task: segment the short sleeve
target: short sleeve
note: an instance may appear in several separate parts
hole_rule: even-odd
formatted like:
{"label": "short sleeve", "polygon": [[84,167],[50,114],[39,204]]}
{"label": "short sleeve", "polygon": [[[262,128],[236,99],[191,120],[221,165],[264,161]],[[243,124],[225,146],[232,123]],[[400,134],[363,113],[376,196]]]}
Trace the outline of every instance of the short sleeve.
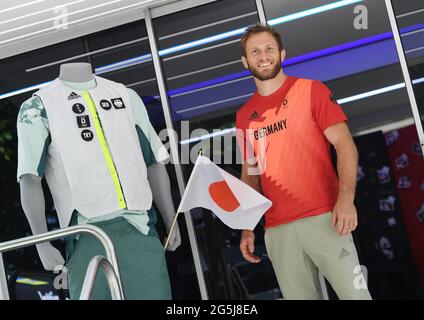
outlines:
{"label": "short sleeve", "polygon": [[313,81],[311,89],[311,102],[312,114],[316,122],[319,127],[323,132],[329,127],[338,123],[342,122],[347,121],[347,118],[339,104],[337,102],[332,93],[326,85],[319,81]]}
{"label": "short sleeve", "polygon": [[46,111],[41,101],[38,97],[34,96],[22,104],[18,115],[17,122],[18,148],[18,159],[17,180],[19,183],[21,175],[30,174],[42,177],[44,176],[45,161],[47,150],[51,140]]}
{"label": "short sleeve", "polygon": [[130,99],[132,103],[133,111],[135,119],[136,128],[145,163],[147,167],[154,164],[159,162],[164,163],[168,160],[170,156],[150,122],[147,111],[144,104],[142,100],[134,90],[128,88]]}

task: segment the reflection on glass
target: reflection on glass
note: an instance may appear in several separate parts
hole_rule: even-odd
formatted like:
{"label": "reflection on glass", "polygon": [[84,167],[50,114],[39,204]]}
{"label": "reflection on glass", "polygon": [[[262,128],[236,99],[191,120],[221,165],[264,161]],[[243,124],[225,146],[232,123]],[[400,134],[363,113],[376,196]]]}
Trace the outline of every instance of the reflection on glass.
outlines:
{"label": "reflection on glass", "polygon": [[[235,137],[235,111],[253,94],[254,86],[251,75],[243,67],[241,63],[240,37],[245,27],[258,22],[255,1],[245,0],[241,1],[229,0],[209,4],[153,20],[158,39],[159,51],[163,53],[162,60],[175,128],[178,134],[181,158],[186,179],[188,178],[199,151],[236,177],[240,177],[240,165],[236,162],[237,152]],[[214,216],[212,212],[204,209],[195,209],[191,211],[193,218],[209,295],[213,299],[235,299],[259,296],[267,288],[276,289],[276,279],[268,276],[269,282],[263,281],[261,286],[257,280],[266,274],[269,266],[264,264],[265,269],[259,268],[253,270],[242,258],[239,249],[240,231],[230,229]],[[278,296],[279,290],[272,292],[268,297]],[[258,249],[264,241],[258,240]],[[258,239],[263,239],[260,229]],[[184,51],[173,51],[183,47]],[[198,18],[193,22],[193,15]]]}
{"label": "reflection on glass", "polygon": [[[56,78],[59,73],[59,67],[62,63],[79,62],[89,62],[100,76],[125,85],[129,88],[135,90],[145,103],[154,130],[158,133],[166,127],[160,102],[155,74],[151,60],[133,62],[140,55],[150,55],[150,48],[146,33],[144,20],[132,23],[47,47],[0,61],[0,108],[2,115],[0,122],[0,160],[2,187],[0,242],[23,237],[32,234],[22,210],[19,195],[19,186],[16,182],[17,147],[16,126],[17,115],[21,104],[31,96],[44,83]],[[189,242],[183,219],[180,219],[180,228],[183,239],[180,248],[175,252],[167,253],[168,270],[175,299],[197,299],[199,296]],[[29,248],[5,254],[5,264],[9,275],[18,269],[43,270],[34,246]],[[58,220],[48,188],[44,185],[47,221],[49,229],[58,228]],[[180,199],[174,171],[171,165],[166,168],[170,177],[172,194],[176,207]],[[163,243],[166,231],[160,215],[158,214],[157,229]],[[58,241],[53,244],[58,248],[65,257],[65,241]],[[181,283],[192,283],[186,287]],[[133,63],[125,63],[130,59]]]}
{"label": "reflection on glass", "polygon": [[[384,1],[301,1],[281,3],[269,0],[263,0],[268,21],[281,34],[288,56],[282,67],[288,75],[321,80],[330,88],[349,119],[348,124],[360,152],[355,203],[358,211],[359,226],[353,235],[361,263],[367,267],[369,289],[374,299],[392,299],[410,297],[421,298],[424,285],[424,266],[420,261],[424,258],[418,247],[424,245],[424,238],[417,236],[416,228],[420,226],[422,200],[419,195],[424,177],[423,172],[424,168],[417,134],[387,16]],[[420,82],[422,77],[422,31],[422,3],[418,5],[419,1],[398,1],[404,8],[413,3],[414,9],[421,18],[405,21],[400,27],[411,45],[409,62],[411,75],[416,82],[414,89],[417,94],[418,104],[422,103],[423,86]],[[330,298],[338,298],[329,284]]]}
{"label": "reflection on glass", "polygon": [[401,39],[403,48],[407,62],[409,71],[413,85],[413,89],[417,103],[421,119],[422,124],[424,124],[424,22],[424,4],[419,1],[392,1],[397,23],[400,30]]}

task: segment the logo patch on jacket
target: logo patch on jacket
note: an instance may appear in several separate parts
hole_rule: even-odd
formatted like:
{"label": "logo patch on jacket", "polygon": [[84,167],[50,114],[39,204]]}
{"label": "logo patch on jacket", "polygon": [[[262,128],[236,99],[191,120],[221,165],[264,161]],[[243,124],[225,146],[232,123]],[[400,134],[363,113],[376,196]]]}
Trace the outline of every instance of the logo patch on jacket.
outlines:
{"label": "logo patch on jacket", "polygon": [[74,113],[78,114],[82,114],[85,110],[85,109],[84,105],[80,104],[81,103],[77,103],[73,105],[72,109]]}
{"label": "logo patch on jacket", "polygon": [[91,126],[90,123],[89,117],[88,115],[84,115],[82,116],[77,116],[77,123],[79,128],[86,128]]}
{"label": "logo patch on jacket", "polygon": [[87,142],[92,140],[94,136],[92,132],[90,130],[86,129],[81,132],[81,136],[83,140],[87,141]]}
{"label": "logo patch on jacket", "polygon": [[68,96],[68,100],[72,100],[74,99],[81,98],[81,96],[74,92],[70,92],[72,93]]}
{"label": "logo patch on jacket", "polygon": [[114,98],[116,99],[111,99],[113,106],[114,104],[115,109],[121,109],[125,108],[125,105],[122,99],[123,98]]}
{"label": "logo patch on jacket", "polygon": [[108,100],[104,100],[104,99],[100,101],[100,106],[105,110],[110,110],[112,106],[110,102]]}

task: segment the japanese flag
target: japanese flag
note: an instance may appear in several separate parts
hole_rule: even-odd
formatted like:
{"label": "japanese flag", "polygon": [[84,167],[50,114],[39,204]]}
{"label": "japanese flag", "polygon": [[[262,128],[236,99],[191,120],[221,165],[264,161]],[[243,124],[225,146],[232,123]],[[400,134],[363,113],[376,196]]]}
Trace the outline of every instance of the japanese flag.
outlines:
{"label": "japanese flag", "polygon": [[196,207],[202,207],[210,210],[228,226],[234,229],[244,229],[253,230],[263,215],[271,206],[272,202],[245,183],[218,167],[206,157],[199,155],[189,180],[177,212],[185,212]]}

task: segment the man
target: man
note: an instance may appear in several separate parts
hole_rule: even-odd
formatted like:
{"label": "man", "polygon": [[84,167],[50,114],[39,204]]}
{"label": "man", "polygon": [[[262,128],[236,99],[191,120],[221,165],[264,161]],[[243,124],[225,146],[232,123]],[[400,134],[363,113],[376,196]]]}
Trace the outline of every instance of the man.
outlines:
{"label": "man", "polygon": [[[318,270],[328,279],[340,299],[372,299],[366,288],[351,233],[357,226],[357,214],[354,202],[358,154],[346,123],[347,119],[328,88],[320,82],[287,76],[281,68],[285,53],[280,36],[272,27],[257,24],[247,29],[241,40],[243,50],[242,63],[253,75],[257,90],[253,96],[237,113],[236,120],[237,134],[244,161],[242,168],[242,180],[269,198],[274,203],[265,216],[265,244],[285,299],[322,299]],[[254,253],[254,232],[243,229],[240,244],[241,252],[246,260],[256,264],[261,261]],[[332,165],[329,149],[330,142],[336,150],[338,178]],[[256,160],[257,166],[252,165]]]}

